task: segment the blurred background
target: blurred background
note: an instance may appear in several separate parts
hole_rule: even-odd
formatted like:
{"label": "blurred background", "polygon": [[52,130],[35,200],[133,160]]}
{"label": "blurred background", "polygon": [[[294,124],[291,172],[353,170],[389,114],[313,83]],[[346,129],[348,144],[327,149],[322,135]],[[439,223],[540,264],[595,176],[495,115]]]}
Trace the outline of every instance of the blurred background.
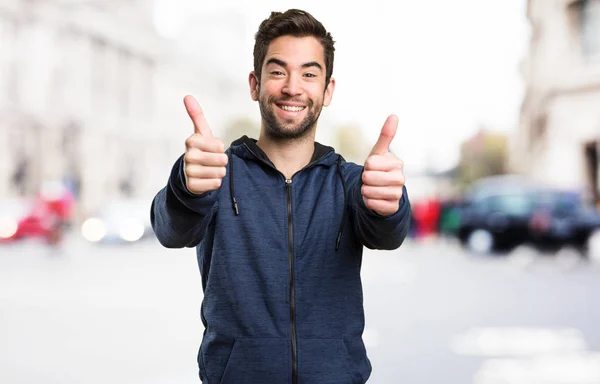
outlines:
{"label": "blurred background", "polygon": [[401,123],[391,150],[404,160],[413,213],[410,237],[398,251],[366,251],[363,272],[367,325],[364,336],[374,371],[369,383],[522,384],[599,384],[600,375],[600,0],[531,0],[377,1],[354,5],[317,1],[228,1],[222,2],[150,0],[0,0],[0,383],[197,383],[196,353],[203,333],[199,313],[202,294],[194,249],[168,250],[158,244],[149,225],[149,207],[154,194],[166,184],[170,169],[193,129],[183,106],[183,95],[193,94],[201,104],[214,134],[227,144],[244,134],[257,137],[260,121],[258,107],[249,97],[247,77],[252,68],[253,34],[272,10],[305,9],[321,20],[337,42],[334,75],[337,81],[333,102],[320,117],[317,140],[334,147],[352,162],[363,163],[389,113],[396,113]]}

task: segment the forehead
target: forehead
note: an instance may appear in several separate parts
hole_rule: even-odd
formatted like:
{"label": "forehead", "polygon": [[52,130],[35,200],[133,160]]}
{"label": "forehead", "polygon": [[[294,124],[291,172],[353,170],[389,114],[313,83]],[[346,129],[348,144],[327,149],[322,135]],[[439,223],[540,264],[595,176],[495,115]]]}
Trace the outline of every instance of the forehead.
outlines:
{"label": "forehead", "polygon": [[271,58],[276,58],[287,63],[289,66],[298,66],[310,62],[316,62],[321,64],[325,69],[325,58],[324,49],[320,42],[316,38],[311,36],[303,37],[281,36],[270,43],[266,54],[264,64]]}

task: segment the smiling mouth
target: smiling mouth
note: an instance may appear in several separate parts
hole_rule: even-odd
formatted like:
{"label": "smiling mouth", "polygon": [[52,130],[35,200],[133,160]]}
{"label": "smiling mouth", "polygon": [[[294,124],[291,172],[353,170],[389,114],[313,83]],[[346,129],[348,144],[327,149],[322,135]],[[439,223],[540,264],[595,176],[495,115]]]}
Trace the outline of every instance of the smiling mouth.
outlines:
{"label": "smiling mouth", "polygon": [[293,106],[277,104],[277,106],[281,109],[285,111],[292,112],[299,112],[305,109],[307,107],[305,106]]}

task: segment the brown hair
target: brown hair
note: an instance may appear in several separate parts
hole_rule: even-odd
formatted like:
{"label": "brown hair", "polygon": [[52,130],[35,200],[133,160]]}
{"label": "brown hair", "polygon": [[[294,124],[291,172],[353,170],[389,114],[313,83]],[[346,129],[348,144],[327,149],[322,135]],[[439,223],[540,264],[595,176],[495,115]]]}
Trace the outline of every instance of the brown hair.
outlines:
{"label": "brown hair", "polygon": [[334,41],[331,35],[320,22],[307,12],[296,9],[290,9],[283,13],[279,12],[272,12],[269,18],[264,20],[260,25],[255,37],[254,54],[254,70],[256,77],[260,80],[263,63],[266,56],[269,44],[278,37],[285,36],[303,37],[312,36],[319,40],[324,49],[325,62],[326,68],[326,80],[325,85],[328,85],[333,72],[334,54]]}

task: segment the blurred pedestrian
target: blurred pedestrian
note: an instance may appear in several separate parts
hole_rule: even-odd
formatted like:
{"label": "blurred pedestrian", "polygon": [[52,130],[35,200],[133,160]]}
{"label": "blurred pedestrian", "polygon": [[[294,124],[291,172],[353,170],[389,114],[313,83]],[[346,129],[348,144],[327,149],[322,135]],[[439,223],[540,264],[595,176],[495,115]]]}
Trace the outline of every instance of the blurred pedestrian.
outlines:
{"label": "blurred pedestrian", "polygon": [[261,131],[257,140],[244,136],[233,142],[227,150],[222,142],[214,137],[198,102],[191,96],[184,97],[184,104],[196,130],[186,141],[186,151],[175,163],[166,187],[158,192],[151,207],[152,224],[159,241],[169,248],[196,247],[204,294],[201,316],[205,329],[198,356],[200,378],[203,382],[228,384],[311,383],[345,384],[366,382],[372,370],[362,338],[364,313],[360,271],[363,247],[392,250],[400,246],[408,231],[411,210],[405,187],[402,161],[388,151],[399,120],[393,114],[386,119],[378,139],[363,166],[347,162],[332,148],[315,142],[316,125],[322,109],[331,102],[335,84],[333,77],[334,41],[321,23],[302,10],[289,10],[283,13],[275,12],[262,22],[255,37],[254,70],[248,75],[251,98],[258,103],[261,116]]}

